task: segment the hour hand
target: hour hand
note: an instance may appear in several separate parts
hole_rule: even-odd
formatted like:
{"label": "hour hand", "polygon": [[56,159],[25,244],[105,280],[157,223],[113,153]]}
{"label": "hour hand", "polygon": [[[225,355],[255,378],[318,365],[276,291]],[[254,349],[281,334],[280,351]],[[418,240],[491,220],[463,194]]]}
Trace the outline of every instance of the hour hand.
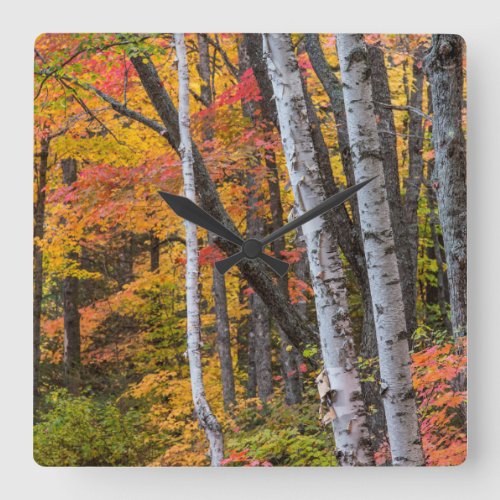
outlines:
{"label": "hour hand", "polygon": [[228,229],[213,217],[187,198],[169,193],[160,191],[159,194],[167,203],[177,215],[215,234],[220,237],[229,241],[241,247],[244,242],[240,237]]}

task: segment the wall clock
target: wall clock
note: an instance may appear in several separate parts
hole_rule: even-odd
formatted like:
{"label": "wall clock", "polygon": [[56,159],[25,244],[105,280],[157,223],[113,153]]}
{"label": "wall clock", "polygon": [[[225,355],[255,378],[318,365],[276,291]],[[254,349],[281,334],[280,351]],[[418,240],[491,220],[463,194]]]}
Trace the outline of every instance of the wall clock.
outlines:
{"label": "wall clock", "polygon": [[466,271],[465,46],[459,35],[201,33],[197,34],[44,34],[35,43],[34,341],[34,457],[39,464],[51,466],[433,466],[462,464],[466,456],[466,384],[467,334]]}

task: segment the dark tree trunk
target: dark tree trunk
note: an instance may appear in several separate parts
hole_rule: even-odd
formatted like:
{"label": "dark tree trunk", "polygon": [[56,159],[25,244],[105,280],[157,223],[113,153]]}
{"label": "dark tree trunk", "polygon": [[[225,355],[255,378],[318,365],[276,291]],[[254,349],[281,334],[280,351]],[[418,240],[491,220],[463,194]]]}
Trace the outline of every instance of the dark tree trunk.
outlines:
{"label": "dark tree trunk", "polygon": [[[66,276],[63,280],[62,290],[63,298],[64,320],[64,350],[63,357],[65,385],[71,393],[76,394],[79,392],[80,379],[80,314],[78,309],[79,299],[79,279],[74,276]],[[71,186],[77,179],[77,163],[73,158],[62,159],[63,181],[67,186]],[[72,250],[66,256],[68,260],[75,261],[79,259],[76,251]]]}
{"label": "dark tree trunk", "polygon": [[[255,359],[255,348],[256,344],[255,333],[253,322],[253,310],[249,318],[250,324],[250,328],[248,332],[247,339],[247,397],[251,398],[255,398],[257,395],[257,379]],[[249,299],[250,303],[252,301]]]}
{"label": "dark tree trunk", "polygon": [[123,243],[119,251],[117,271],[116,276],[119,288],[122,289],[127,284],[133,281],[133,271],[135,248],[134,234],[132,232],[124,231],[121,235],[120,239]]}
{"label": "dark tree trunk", "polygon": [[257,389],[257,393],[260,400],[264,402],[268,400],[273,394],[272,366],[271,349],[271,336],[269,319],[269,315],[266,307],[259,295],[254,293],[250,296],[251,318],[251,322],[254,344],[254,363],[256,375]]}
{"label": "dark tree trunk", "polygon": [[[244,315],[237,323],[237,364],[238,370],[242,373],[244,373],[249,362],[248,355],[249,317]],[[240,309],[246,309],[246,301],[242,285],[239,284],[238,299]]]}
{"label": "dark tree trunk", "polygon": [[[300,403],[302,400],[302,387],[299,368],[301,355],[288,341],[278,322],[277,327],[280,339],[280,358],[285,386],[285,402],[289,405]],[[268,185],[270,197],[270,207],[272,223],[272,231],[276,230],[283,225],[283,209],[281,201],[281,197],[278,173],[274,152],[268,153],[270,157],[266,157],[266,164],[268,171]],[[273,247],[273,252],[277,258],[282,258],[282,251],[285,250],[285,242],[283,237],[274,242]],[[288,296],[288,275],[286,275],[279,280],[284,294]]]}
{"label": "dark tree trunk", "polygon": [[405,220],[400,189],[400,181],[398,168],[397,137],[391,105],[391,99],[387,72],[382,49],[368,45],[368,60],[371,73],[371,80],[375,112],[379,119],[377,124],[384,170],[385,186],[389,205],[391,222],[402,289],[407,333],[409,342],[417,327],[416,314],[416,276],[413,280],[412,265],[412,258],[408,235],[405,225]]}
{"label": "dark tree trunk", "polygon": [[46,194],[45,189],[46,185],[50,140],[42,138],[39,159],[35,170],[36,182],[36,199],[34,205],[34,227],[33,231],[34,241],[33,251],[34,265],[33,278],[34,282],[33,329],[33,388],[35,401],[35,405],[39,394],[40,374],[40,353],[41,331],[41,321],[43,290],[43,254],[40,243],[44,236]]}
{"label": "dark tree trunk", "polygon": [[[217,348],[221,369],[221,377],[224,407],[227,409],[236,402],[235,388],[231,347],[231,343],[229,321],[227,306],[227,299],[225,279],[224,276],[219,274],[214,267],[213,276],[213,284],[214,302],[217,330]],[[213,238],[209,233],[209,243],[212,244]]]}
{"label": "dark tree trunk", "polygon": [[[256,260],[244,260],[237,265],[243,276],[260,296],[266,304],[274,317],[278,318],[280,325],[291,343],[300,350],[307,344],[317,342],[317,337],[315,332],[301,317],[285,296],[280,288],[276,286],[265,265]],[[143,57],[132,58],[133,64],[151,101],[162,121],[165,128],[161,129],[156,122],[146,120],[149,126],[166,138],[171,146],[178,152],[179,148],[179,133],[177,121],[177,112],[158,75],[155,67],[149,60],[145,62]],[[207,171],[202,158],[195,144],[193,144],[194,167],[196,190],[200,197],[201,205],[204,209],[232,231],[238,233],[234,223],[229,217],[221,202],[214,184]],[[231,254],[238,250],[236,246],[217,237],[216,243],[226,253]],[[132,114],[118,105],[114,104],[114,109],[129,116],[139,119],[137,115]],[[316,364],[314,359],[311,364]],[[144,122],[142,116],[140,120]]]}
{"label": "dark tree trunk", "polygon": [[444,262],[440,239],[437,230],[439,223],[436,211],[436,197],[435,193],[430,186],[434,168],[434,161],[428,161],[428,181],[429,187],[427,190],[428,207],[430,212],[429,221],[431,232],[431,237],[433,245],[429,250],[432,250],[433,257],[436,261],[437,267],[437,276],[436,299],[439,308],[442,321],[445,328],[451,336],[453,332],[452,326],[448,315],[447,296],[448,285],[444,268]]}
{"label": "dark tree trunk", "polygon": [[426,58],[426,71],[432,88],[433,122],[432,130],[435,153],[434,183],[443,237],[446,257],[451,309],[451,321],[455,338],[466,335],[467,327],[467,283],[466,279],[467,265],[466,190],[466,154],[464,134],[462,130],[463,74],[462,60],[463,54],[463,41],[458,35],[433,35],[431,49]]}
{"label": "dark tree trunk", "polygon": [[[409,159],[409,173],[405,183],[406,189],[404,209],[405,213],[405,221],[407,233],[410,256],[410,264],[409,271],[411,274],[411,282],[417,283],[418,252],[419,236],[418,217],[417,213],[421,187],[423,179],[423,159],[422,154],[424,130],[422,115],[412,111],[409,114],[409,137],[408,141]],[[422,111],[424,77],[423,64],[423,60],[424,50],[422,46],[415,51],[413,63],[413,83],[411,87],[409,105],[411,109]],[[415,295],[414,300],[416,305],[416,287],[414,287]]]}
{"label": "dark tree trunk", "polygon": [[150,237],[150,269],[152,273],[158,270],[160,266],[160,241],[158,237],[151,230]]}
{"label": "dark tree trunk", "polygon": [[[231,350],[230,327],[227,306],[227,300],[225,278],[213,266],[213,284],[214,302],[217,330],[217,347],[221,369],[221,376],[224,406],[227,409],[236,402],[233,366]],[[206,34],[198,34],[199,62],[197,68],[201,81],[200,97],[207,108],[212,103],[213,93],[210,82],[210,66],[207,36]],[[211,139],[213,136],[213,131],[210,124],[204,124],[203,133],[205,139]],[[209,232],[209,245],[215,244],[213,235]]]}
{"label": "dark tree trunk", "polygon": [[[328,64],[321,47],[318,34],[307,34],[305,40],[305,47],[314,70],[322,84],[329,98],[335,120],[338,145],[344,172],[349,185],[355,185],[353,166],[348,134],[345,110],[342,89],[342,84],[335,74],[332,67]],[[353,208],[353,214],[358,220],[357,200],[354,199],[350,201]]]}

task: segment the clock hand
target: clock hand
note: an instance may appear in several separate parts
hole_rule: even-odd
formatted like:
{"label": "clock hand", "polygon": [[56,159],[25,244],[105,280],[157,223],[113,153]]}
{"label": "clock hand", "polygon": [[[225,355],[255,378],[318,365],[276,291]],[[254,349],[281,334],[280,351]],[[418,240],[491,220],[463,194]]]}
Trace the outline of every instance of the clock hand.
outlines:
{"label": "clock hand", "polygon": [[228,229],[218,221],[190,200],[187,198],[169,193],[160,191],[159,193],[176,214],[185,219],[237,245],[242,246],[244,242],[240,237]]}
{"label": "clock hand", "polygon": [[[277,274],[282,277],[288,272],[289,264],[276,258],[271,256],[264,253],[261,253],[257,256],[262,260]],[[246,254],[242,251],[241,251],[225,259],[219,261],[215,263],[215,267],[221,274],[225,274],[230,268],[239,263],[242,259],[248,258]]]}
{"label": "clock hand", "polygon": [[285,234],[308,222],[314,218],[321,215],[327,211],[340,205],[353,195],[360,189],[373,180],[375,177],[372,178],[350,187],[328,198],[318,205],[300,216],[294,220],[273,232],[261,241],[263,246],[273,242]]}
{"label": "clock hand", "polygon": [[241,251],[229,257],[216,262],[215,263],[216,268],[220,274],[225,274],[230,268],[238,263],[245,258],[245,254]]}
{"label": "clock hand", "polygon": [[287,273],[289,267],[288,263],[283,261],[262,252],[259,258],[265,262],[275,273],[282,277]]}

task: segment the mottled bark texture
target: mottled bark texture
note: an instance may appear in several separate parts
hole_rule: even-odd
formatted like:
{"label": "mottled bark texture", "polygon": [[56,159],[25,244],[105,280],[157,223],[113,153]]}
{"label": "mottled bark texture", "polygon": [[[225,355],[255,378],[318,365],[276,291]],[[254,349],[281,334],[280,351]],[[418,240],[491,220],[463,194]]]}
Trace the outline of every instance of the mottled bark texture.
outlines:
{"label": "mottled bark texture", "polygon": [[456,339],[467,334],[467,285],[466,274],[467,270],[466,183],[466,151],[462,123],[463,95],[463,50],[464,44],[462,38],[456,35],[433,35],[431,49],[425,60],[425,67],[432,90],[433,117],[432,134],[435,153],[434,183],[446,257],[448,281],[449,285],[452,329]]}
{"label": "mottled bark texture", "polygon": [[[335,237],[326,227],[324,218],[317,217],[303,227],[316,304],[322,356],[331,386],[335,393],[333,405],[336,414],[333,423],[337,457],[340,465],[373,465],[373,459],[366,419],[366,414],[361,394],[361,387],[355,365],[354,345],[349,317],[344,273]],[[269,74],[273,87],[279,119],[282,141],[291,183],[299,215],[317,205],[326,198],[314,149],[301,78],[290,37],[286,34],[263,35],[264,49]]]}
{"label": "mottled bark texture", "polygon": [[[79,301],[79,279],[71,274],[64,277],[62,286],[63,304],[64,328],[64,350],[63,355],[64,377],[65,385],[71,393],[76,394],[79,392],[80,380],[80,314],[78,309]],[[71,186],[77,179],[77,162],[72,158],[62,159],[61,164],[64,184]],[[71,250],[66,256],[68,261],[78,261],[78,255],[75,250]],[[63,220],[63,226],[67,221]]]}
{"label": "mottled bark texture", "polygon": [[416,274],[413,280],[412,259],[409,236],[407,230],[403,205],[401,196],[397,148],[397,136],[393,113],[391,106],[391,98],[388,77],[384,59],[384,51],[378,47],[368,45],[367,49],[373,99],[374,109],[377,120],[381,157],[383,164],[385,183],[385,188],[390,211],[390,216],[401,284],[407,333],[409,341],[417,327],[416,312]]}
{"label": "mottled bark texture", "polygon": [[[361,337],[360,353],[363,358],[368,359],[376,358],[378,353],[370,290],[364,255],[359,216],[357,197],[350,200],[353,214],[353,222],[351,222],[344,207],[340,209],[337,214],[332,214],[333,229],[337,232],[339,243],[353,269],[358,282],[363,304],[363,329]],[[320,44],[319,35],[315,34],[307,34],[305,41],[305,46],[313,68],[321,82],[329,98],[333,113],[336,127],[338,146],[344,171],[349,185],[355,184],[344,103],[341,84],[325,57]],[[362,386],[365,405],[373,409],[368,416],[369,427],[372,434],[375,446],[380,445],[385,438],[386,432],[383,405],[378,389],[377,383],[365,382]],[[328,150],[321,134],[319,121],[316,116],[311,102],[305,93],[308,106],[308,115],[310,119],[313,131],[313,140],[318,158],[327,197],[333,195],[337,190],[334,182]]]}
{"label": "mottled bark texture", "polygon": [[[225,277],[216,270],[214,265],[212,269],[214,305],[217,329],[217,348],[221,369],[221,377],[224,406],[227,411],[236,401],[231,345],[229,317],[227,307],[227,299]],[[213,99],[213,94],[210,77],[211,77],[209,54],[207,38],[207,34],[197,34],[198,44],[199,61],[197,67],[201,81],[200,92],[201,99],[205,106],[210,106]],[[205,124],[203,130],[203,135],[205,140],[213,138],[213,131],[210,124]],[[213,235],[209,232],[209,244],[212,245],[215,243]]]}
{"label": "mottled bark texture", "polygon": [[[359,216],[357,198],[350,200],[354,223],[350,221],[346,209],[342,207],[331,214],[333,226],[337,232],[339,243],[354,272],[359,284],[364,310],[364,327],[362,339],[362,343],[365,347],[365,354],[369,357],[377,357],[375,331],[368,278],[359,223]],[[353,185],[355,181],[349,142],[345,109],[341,84],[326,59],[320,45],[318,34],[307,34],[305,46],[312,65],[326,92],[329,97],[334,116],[339,150],[345,175],[349,185]],[[317,151],[320,168],[326,194],[330,196],[338,191],[333,176],[327,148],[322,137],[318,120],[310,104],[308,108],[308,116],[312,122],[313,140]]]}
{"label": "mottled bark texture", "polygon": [[349,136],[354,165],[356,181],[361,182],[376,175],[376,179],[358,193],[358,203],[374,312],[380,365],[381,387],[393,465],[424,465],[424,458],[419,433],[416,405],[410,369],[410,361],[403,301],[388,202],[384,179],[384,168],[381,156],[381,149],[373,103],[367,49],[362,35],[338,34],[337,42]]}
{"label": "mottled bark texture", "polygon": [[34,239],[33,250],[33,362],[33,388],[35,400],[39,394],[40,373],[40,353],[41,331],[41,321],[43,290],[43,252],[40,244],[44,236],[46,193],[45,189],[47,180],[48,161],[49,155],[50,140],[45,138],[41,140],[38,160],[35,165],[35,174],[36,196],[34,204],[34,220],[33,235]]}
{"label": "mottled bark texture", "polygon": [[[263,98],[257,104],[257,108],[260,112],[260,119],[266,133],[272,133],[273,128],[279,129],[275,103],[272,99],[273,95],[272,85],[267,73],[266,63],[263,57],[261,34],[245,34],[239,46],[240,68],[241,73],[251,67]],[[300,376],[298,362],[300,358],[300,353],[288,340],[278,321],[276,321],[281,347],[279,352],[285,386],[285,400],[287,404],[296,404],[302,400]],[[271,214],[272,230],[276,230],[283,225],[283,209],[281,201],[281,195],[277,165],[274,151],[267,151],[265,155],[265,163],[268,171],[267,180],[269,192],[269,206]],[[281,252],[285,249],[284,237],[273,242],[273,252],[277,258],[282,258]],[[288,275],[280,279],[280,286],[284,295],[288,298]]]}
{"label": "mottled bark texture", "polygon": [[[264,264],[257,260],[244,260],[237,265],[243,276],[264,301],[272,315],[276,318],[291,343],[299,350],[303,349],[305,345],[317,342],[317,337],[313,328],[304,321],[290,302],[273,280]],[[153,130],[165,137],[173,149],[179,152],[179,129],[177,121],[177,112],[159,77],[155,67],[150,60],[143,57],[136,57],[131,59],[150,100],[161,119],[163,126],[157,122],[125,108],[108,96],[98,90],[98,95],[111,104],[116,111],[132,119],[139,121]],[[232,231],[238,233],[236,226],[228,215],[221,202],[213,181],[210,177],[195,143],[192,144],[196,187],[201,205],[204,209]],[[234,245],[217,237],[216,242],[221,249],[229,254],[233,253],[238,249]]]}
{"label": "mottled bark texture", "polygon": [[[209,442],[211,462],[211,466],[219,466],[224,454],[223,437],[221,428],[207,401],[203,381],[200,345],[201,333],[198,280],[199,271],[197,231],[196,225],[185,220],[186,236],[186,296],[187,318],[187,340],[192,394],[194,406],[200,425],[203,429]],[[175,34],[175,44],[178,61],[179,93],[179,121],[180,143],[179,149],[182,163],[185,196],[195,203],[196,193],[193,166],[193,155],[190,128],[189,93],[189,77],[184,34]]]}

